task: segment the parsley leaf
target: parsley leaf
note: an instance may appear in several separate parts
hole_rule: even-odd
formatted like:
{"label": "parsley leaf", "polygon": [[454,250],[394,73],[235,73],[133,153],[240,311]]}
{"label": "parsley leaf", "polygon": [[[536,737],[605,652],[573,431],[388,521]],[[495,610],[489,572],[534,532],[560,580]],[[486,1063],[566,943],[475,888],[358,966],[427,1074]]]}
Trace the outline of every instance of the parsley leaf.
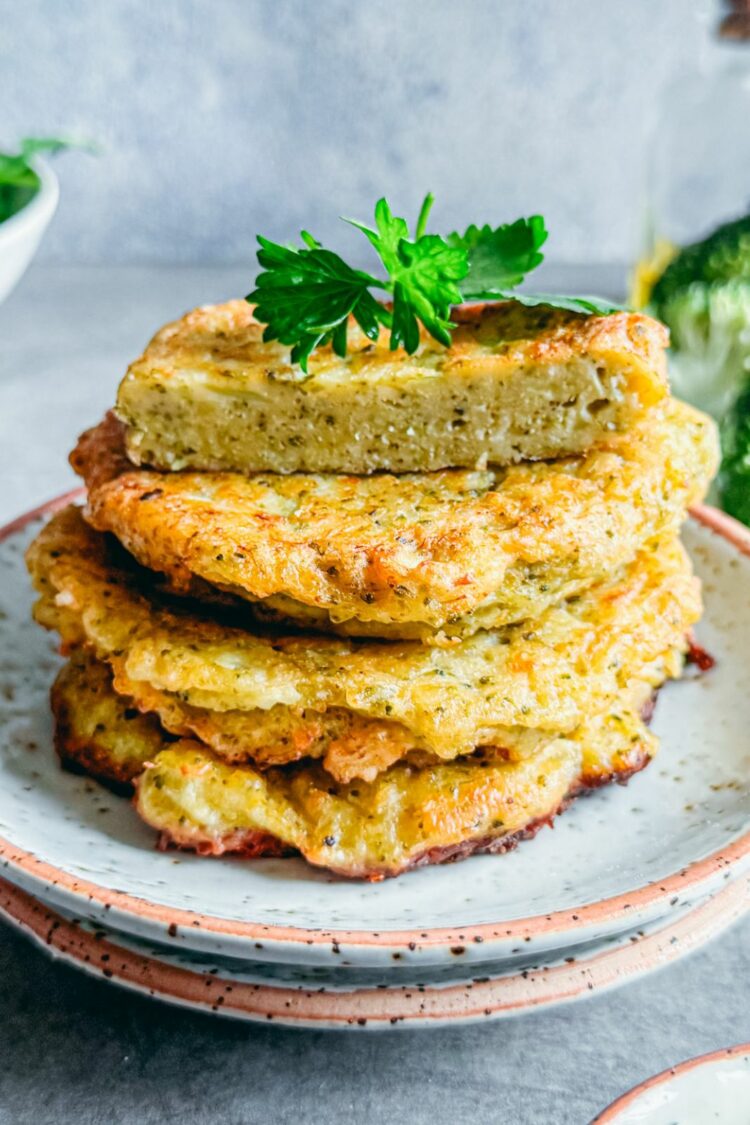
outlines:
{"label": "parsley leaf", "polygon": [[599,315],[620,311],[621,305],[596,297],[569,297],[560,295],[523,293],[512,291],[524,281],[526,275],[540,265],[544,257],[540,249],[548,237],[543,217],[534,215],[494,229],[487,225],[480,228],[473,224],[461,235],[455,232],[446,239],[452,245],[465,247],[468,253],[469,271],[461,285],[463,299],[497,299],[514,300],[526,306],[546,305],[579,313]]}
{"label": "parsley leaf", "polygon": [[522,218],[494,229],[487,225],[480,228],[473,224],[461,235],[455,232],[447,238],[451,245],[467,249],[469,269],[461,287],[463,298],[486,299],[506,296],[507,292],[523,282],[526,275],[542,263],[543,255],[539,250],[548,237],[543,218],[536,215],[527,219]]}
{"label": "parsley leaf", "polygon": [[[262,269],[247,300],[256,303],[255,317],[265,325],[264,340],[277,340],[292,347],[291,358],[307,374],[309,354],[320,345],[330,343],[337,355],[346,355],[348,319],[351,315],[369,339],[377,340],[381,326],[390,330],[390,347],[414,353],[420,345],[420,325],[444,346],[450,344],[453,325],[450,316],[452,306],[473,299],[507,299],[531,306],[544,304],[585,314],[604,314],[619,307],[597,298],[518,293],[515,288],[544,260],[540,248],[548,237],[543,218],[536,215],[496,227],[472,225],[462,234],[455,232],[445,237],[425,232],[433,198],[429,193],[422,204],[412,239],[406,219],[394,215],[385,197],[376,202],[374,228],[353,219],[344,220],[365,234],[378,255],[387,275],[384,280],[353,268],[303,231],[304,248],[286,247],[258,236],[258,261]],[[372,289],[380,289],[391,296],[391,308],[373,297]]]}
{"label": "parsley leaf", "polygon": [[381,285],[378,280],[363,272],[351,268],[336,254],[320,246],[306,231],[302,234],[308,248],[300,250],[283,246],[259,236],[258,260],[263,270],[256,279],[256,288],[246,299],[257,304],[255,316],[266,325],[263,340],[277,340],[293,347],[291,359],[306,373],[309,355],[315,347],[330,341],[337,355],[346,355],[348,318],[351,314],[369,339],[377,339],[380,324],[390,325],[390,312],[370,294],[370,287]]}
{"label": "parsley leaf", "polygon": [[466,274],[466,255],[450,248],[439,235],[424,235],[415,242],[402,240],[399,248],[400,266],[393,272],[394,312],[390,347],[394,349],[403,345],[410,354],[417,349],[419,342],[418,318],[433,337],[446,346],[450,343],[450,331],[454,326],[450,319],[451,305],[461,302],[461,293],[455,283]]}
{"label": "parsley leaf", "polygon": [[416,241],[410,240],[408,226],[405,219],[393,215],[386,200],[382,197],[375,206],[375,230],[355,220],[345,220],[365,234],[378,253],[390,279],[383,286],[393,293],[394,303],[390,345],[392,350],[402,345],[412,354],[419,345],[418,319],[432,336],[445,345],[450,344],[450,307],[462,301],[461,291],[456,285],[467,273],[467,255],[463,248],[452,247],[441,236],[423,233],[433,198],[428,195],[423,204],[418,221]]}
{"label": "parsley leaf", "polygon": [[542,305],[566,310],[586,315],[605,315],[623,311],[623,306],[607,299],[594,296],[571,296],[540,293],[513,292],[505,295],[507,299],[513,300],[526,306],[537,306]]}

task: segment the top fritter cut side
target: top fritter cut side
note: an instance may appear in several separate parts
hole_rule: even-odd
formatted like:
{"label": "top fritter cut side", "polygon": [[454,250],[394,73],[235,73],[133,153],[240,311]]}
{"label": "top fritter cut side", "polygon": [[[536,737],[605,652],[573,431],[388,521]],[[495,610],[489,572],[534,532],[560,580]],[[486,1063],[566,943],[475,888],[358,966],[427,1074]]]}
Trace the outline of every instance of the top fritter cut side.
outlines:
{"label": "top fritter cut side", "polygon": [[352,324],[348,356],[339,359],[328,346],[314,351],[308,379],[289,359],[289,348],[262,340],[263,329],[244,300],[200,308],[160,330],[140,358],[131,365],[118,391],[117,414],[126,423],[128,453],[133,462],[163,469],[349,473],[430,471],[446,467],[497,466],[582,452],[609,430],[622,431],[666,394],[666,328],[648,317],[624,312],[606,316],[585,316],[547,307],[528,308],[512,302],[458,308],[452,316],[458,326],[447,349],[425,334],[415,355],[389,350],[385,333],[373,344]]}

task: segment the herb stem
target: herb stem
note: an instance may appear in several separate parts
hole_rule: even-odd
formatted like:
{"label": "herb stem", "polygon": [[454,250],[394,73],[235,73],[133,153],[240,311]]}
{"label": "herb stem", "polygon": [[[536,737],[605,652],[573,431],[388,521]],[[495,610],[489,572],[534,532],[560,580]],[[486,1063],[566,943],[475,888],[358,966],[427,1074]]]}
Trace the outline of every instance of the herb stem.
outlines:
{"label": "herb stem", "polygon": [[428,218],[434,202],[434,196],[431,192],[426,195],[421,207],[417,220],[415,238],[418,239],[424,235]]}

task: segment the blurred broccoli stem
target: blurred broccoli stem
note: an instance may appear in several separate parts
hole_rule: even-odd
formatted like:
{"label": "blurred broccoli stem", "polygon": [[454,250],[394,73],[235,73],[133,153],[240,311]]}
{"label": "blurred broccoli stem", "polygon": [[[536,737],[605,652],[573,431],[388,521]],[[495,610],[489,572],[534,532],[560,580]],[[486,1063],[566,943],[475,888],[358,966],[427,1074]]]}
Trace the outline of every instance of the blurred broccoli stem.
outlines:
{"label": "blurred broccoli stem", "polygon": [[713,415],[722,426],[723,461],[719,485],[722,502],[727,511],[750,524],[750,215],[722,225],[706,239],[681,249],[654,284],[649,307],[670,328],[672,343],[670,370],[674,393]]}

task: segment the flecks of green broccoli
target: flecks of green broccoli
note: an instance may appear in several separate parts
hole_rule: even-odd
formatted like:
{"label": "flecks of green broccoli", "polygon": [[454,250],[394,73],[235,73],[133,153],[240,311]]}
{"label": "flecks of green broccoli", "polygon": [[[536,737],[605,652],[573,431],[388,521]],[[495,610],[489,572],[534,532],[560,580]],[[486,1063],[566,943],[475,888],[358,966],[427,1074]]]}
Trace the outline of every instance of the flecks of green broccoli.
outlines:
{"label": "flecks of green broccoli", "polygon": [[723,459],[719,480],[719,487],[722,505],[727,512],[750,526],[750,382],[748,382],[736,400],[722,427],[722,437]]}

